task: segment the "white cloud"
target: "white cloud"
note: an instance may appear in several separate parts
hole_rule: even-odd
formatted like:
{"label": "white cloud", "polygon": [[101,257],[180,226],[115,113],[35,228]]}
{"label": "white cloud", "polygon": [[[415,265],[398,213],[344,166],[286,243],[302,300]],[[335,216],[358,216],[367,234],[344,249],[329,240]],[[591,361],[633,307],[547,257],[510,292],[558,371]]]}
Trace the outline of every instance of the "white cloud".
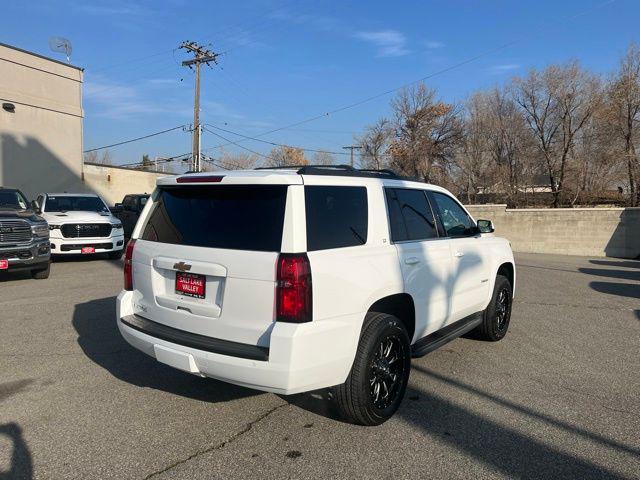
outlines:
{"label": "white cloud", "polygon": [[425,42],[426,49],[437,49],[442,48],[446,45],[444,43],[437,41],[429,41]]}
{"label": "white cloud", "polygon": [[406,55],[410,53],[406,45],[407,41],[405,35],[400,32],[393,30],[383,30],[379,31],[366,31],[356,32],[353,37],[375,45],[378,49],[377,55],[380,57],[394,57]]}
{"label": "white cloud", "polygon": [[280,10],[270,14],[269,17],[273,19],[287,22],[300,25],[308,25],[320,31],[331,31],[338,30],[341,26],[340,22],[335,18],[326,16],[302,14],[294,14],[284,10]]}
{"label": "white cloud", "polygon": [[154,78],[147,80],[149,84],[158,85],[169,85],[179,83],[179,80],[176,78]]}
{"label": "white cloud", "polygon": [[489,72],[496,75],[506,73],[515,70],[519,69],[521,67],[520,64],[511,63],[509,64],[505,64],[495,65],[491,67],[490,66]]}
{"label": "white cloud", "polygon": [[84,3],[76,7],[76,10],[85,14],[101,16],[108,15],[122,16],[123,15],[141,15],[147,13],[149,11],[139,5],[137,5],[130,3],[113,3],[109,5],[99,5]]}
{"label": "white cloud", "polygon": [[192,113],[191,109],[171,101],[164,102],[162,101],[145,99],[136,87],[122,84],[109,80],[104,77],[96,77],[95,79],[86,81],[83,88],[84,100],[89,104],[91,109],[95,109],[92,113],[96,116],[119,120],[124,120],[146,115],[165,113],[188,118]]}

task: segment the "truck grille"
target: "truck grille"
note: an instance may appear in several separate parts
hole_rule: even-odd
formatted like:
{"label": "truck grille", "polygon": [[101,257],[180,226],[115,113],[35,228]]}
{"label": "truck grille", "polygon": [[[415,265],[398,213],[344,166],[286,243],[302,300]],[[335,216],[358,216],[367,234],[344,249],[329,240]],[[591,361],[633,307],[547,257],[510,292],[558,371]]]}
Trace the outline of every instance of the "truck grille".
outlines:
{"label": "truck grille", "polygon": [[12,244],[28,242],[32,240],[32,234],[30,225],[28,222],[21,220],[6,220],[4,221],[0,221],[0,243],[7,244]]}
{"label": "truck grille", "polygon": [[110,223],[93,223],[91,224],[63,224],[61,227],[61,232],[64,238],[76,238],[99,237],[107,237],[110,235],[112,227]]}
{"label": "truck grille", "polygon": [[13,258],[24,259],[28,259],[32,258],[32,254],[30,250],[19,250],[17,251],[12,251],[0,252],[0,259],[8,259]]}

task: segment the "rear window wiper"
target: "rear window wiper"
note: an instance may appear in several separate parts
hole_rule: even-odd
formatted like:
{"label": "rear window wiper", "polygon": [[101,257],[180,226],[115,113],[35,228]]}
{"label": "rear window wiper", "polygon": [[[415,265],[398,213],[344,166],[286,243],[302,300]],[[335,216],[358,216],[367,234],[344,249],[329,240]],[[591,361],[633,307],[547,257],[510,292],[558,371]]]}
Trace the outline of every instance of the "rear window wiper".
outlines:
{"label": "rear window wiper", "polygon": [[349,227],[354,236],[362,243],[360,244],[365,244],[366,242],[363,238],[353,227]]}

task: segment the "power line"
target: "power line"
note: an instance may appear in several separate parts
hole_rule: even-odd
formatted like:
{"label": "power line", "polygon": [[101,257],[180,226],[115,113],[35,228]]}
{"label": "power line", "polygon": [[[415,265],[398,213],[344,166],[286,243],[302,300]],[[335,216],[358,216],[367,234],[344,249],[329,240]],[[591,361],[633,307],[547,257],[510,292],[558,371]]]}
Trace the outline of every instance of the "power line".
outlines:
{"label": "power line", "polygon": [[307,148],[294,145],[278,143],[265,140],[245,135],[232,131],[207,123],[205,125],[227,133],[241,137],[248,140],[252,140],[268,144],[273,146],[286,147],[290,147],[298,149],[304,151],[308,152],[321,153],[326,153],[338,155],[350,155],[345,152],[340,152],[327,150],[315,149]]}
{"label": "power line", "polygon": [[108,145],[94,148],[82,151],[83,153],[87,153],[99,150],[101,150],[118,146],[138,141],[153,137],[159,135],[187,127],[187,125],[181,125],[172,128],[157,132],[153,133],[143,136],[131,139]]}
{"label": "power line", "polygon": [[[449,66],[397,87],[378,93],[357,101],[293,123],[264,132],[255,136],[260,137],[309,123],[361,105],[424,81],[474,62],[482,58],[499,52],[524,41],[528,38],[522,36],[521,38],[505,43],[499,46],[485,51]],[[566,21],[570,21],[615,2],[617,0],[609,0],[564,19]],[[223,144],[213,148],[225,147]],[[540,35],[543,31],[539,31],[535,36]]]}
{"label": "power line", "polygon": [[[237,146],[251,153],[255,154],[259,156],[267,159],[271,159],[272,157],[265,155],[261,153],[248,148],[221,135],[203,126],[203,130],[204,130],[218,137],[229,143],[226,144],[232,144]],[[219,147],[212,147],[205,150],[212,150]]]}

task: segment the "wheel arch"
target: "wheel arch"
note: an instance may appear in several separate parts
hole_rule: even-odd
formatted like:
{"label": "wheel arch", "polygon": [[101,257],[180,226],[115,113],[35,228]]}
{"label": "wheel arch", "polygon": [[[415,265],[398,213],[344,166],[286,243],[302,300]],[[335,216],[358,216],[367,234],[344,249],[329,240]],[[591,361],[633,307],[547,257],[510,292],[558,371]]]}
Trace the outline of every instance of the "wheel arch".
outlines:
{"label": "wheel arch", "polygon": [[396,293],[380,298],[371,304],[366,313],[372,312],[385,313],[397,317],[405,326],[411,342],[413,342],[413,337],[415,333],[415,305],[412,296],[407,293]]}
{"label": "wheel arch", "polygon": [[496,276],[499,275],[505,276],[509,281],[511,285],[513,294],[515,290],[515,265],[511,262],[504,262],[497,268]]}

